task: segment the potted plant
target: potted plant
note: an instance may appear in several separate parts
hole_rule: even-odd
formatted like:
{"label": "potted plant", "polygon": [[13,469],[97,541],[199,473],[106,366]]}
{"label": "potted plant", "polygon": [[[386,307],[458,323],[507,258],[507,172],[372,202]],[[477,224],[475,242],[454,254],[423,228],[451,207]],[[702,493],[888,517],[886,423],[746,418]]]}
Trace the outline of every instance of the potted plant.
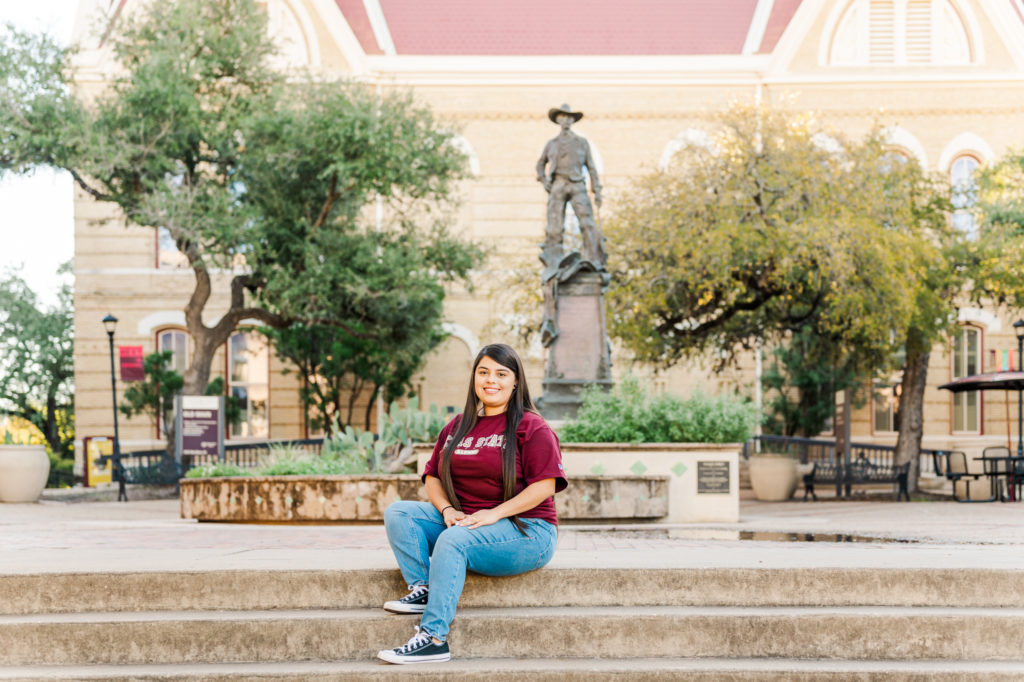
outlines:
{"label": "potted plant", "polygon": [[750,482],[756,499],[763,501],[784,501],[789,499],[796,489],[799,481],[798,466],[798,461],[796,457],[787,454],[763,452],[751,455],[749,461]]}
{"label": "potted plant", "polygon": [[50,461],[44,446],[17,441],[8,430],[0,447],[0,503],[19,503],[36,502],[47,483],[50,467]]}

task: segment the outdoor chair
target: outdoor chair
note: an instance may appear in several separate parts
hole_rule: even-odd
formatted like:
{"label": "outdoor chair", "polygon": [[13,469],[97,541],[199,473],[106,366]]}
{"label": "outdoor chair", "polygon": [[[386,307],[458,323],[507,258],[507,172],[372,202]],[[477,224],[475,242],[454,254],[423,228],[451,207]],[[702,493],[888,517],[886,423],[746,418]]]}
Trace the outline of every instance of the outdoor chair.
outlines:
{"label": "outdoor chair", "polygon": [[[1024,482],[1024,473],[1021,468],[1022,462],[998,461],[986,462],[986,474],[991,477],[994,488],[994,494],[1001,499],[1018,500],[1021,496],[1021,489]],[[982,457],[1009,457],[1013,454],[1007,446],[993,446],[984,448]],[[1004,495],[1002,488],[1004,482],[1007,488]]]}
{"label": "outdoor chair", "polygon": [[[986,498],[973,499],[971,493],[971,483],[978,484],[981,479],[988,477],[983,473],[972,472],[968,470],[967,455],[962,451],[952,451],[946,454],[946,475],[953,483],[953,496],[956,501],[965,503],[978,502],[991,502],[997,500],[996,487],[991,481],[987,481],[990,487],[990,496]],[[960,491],[964,491],[962,497]]]}

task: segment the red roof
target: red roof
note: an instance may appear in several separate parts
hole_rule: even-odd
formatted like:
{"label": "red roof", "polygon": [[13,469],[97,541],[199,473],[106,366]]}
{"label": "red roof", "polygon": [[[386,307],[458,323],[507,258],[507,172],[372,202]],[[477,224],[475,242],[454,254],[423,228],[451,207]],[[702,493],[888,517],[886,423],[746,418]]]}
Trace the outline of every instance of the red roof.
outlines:
{"label": "red roof", "polygon": [[[758,0],[378,0],[398,55],[501,55],[520,56],[567,55],[718,55],[741,54]],[[367,54],[381,54],[362,0],[335,0]],[[772,50],[801,0],[775,0],[760,51]]]}
{"label": "red roof", "polygon": [[775,47],[782,34],[800,5],[802,0],[775,0],[758,53],[770,53]]}
{"label": "red roof", "polygon": [[383,54],[383,50],[379,46],[374,35],[370,22],[365,10],[363,0],[335,0],[351,29],[360,43],[363,50],[366,54],[375,55]]}

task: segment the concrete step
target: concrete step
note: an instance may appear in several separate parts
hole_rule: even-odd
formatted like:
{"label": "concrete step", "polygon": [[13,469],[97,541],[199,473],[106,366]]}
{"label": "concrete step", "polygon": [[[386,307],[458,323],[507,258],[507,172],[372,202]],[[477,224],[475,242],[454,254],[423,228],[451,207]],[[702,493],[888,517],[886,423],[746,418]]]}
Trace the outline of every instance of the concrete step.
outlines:
{"label": "concrete step", "polygon": [[44,680],[69,680],[117,682],[144,682],[198,680],[209,682],[236,682],[240,680],[258,680],[262,682],[400,682],[404,680],[442,680],[446,682],[585,682],[619,681],[625,677],[632,682],[664,682],[668,680],[731,680],[748,682],[958,682],[963,681],[1016,682],[1024,678],[1024,660],[1000,662],[926,661],[870,661],[779,659],[654,658],[621,660],[580,659],[545,659],[523,660],[466,658],[440,664],[397,666],[368,661],[221,664],[187,664],[120,666],[82,666],[0,667],[0,681],[37,682]]}
{"label": "concrete step", "polygon": [[[450,638],[453,654],[495,658],[553,658],[570,653],[579,658],[644,658],[661,656],[731,658],[771,657],[870,660],[1020,660],[1024,609],[924,607],[710,607],[681,606],[577,607],[468,608],[458,612]],[[296,661],[371,660],[379,649],[401,645],[412,635],[416,617],[387,614],[378,608],[302,611],[81,613],[77,614],[40,614],[0,617],[0,665],[116,665]]]}
{"label": "concrete step", "polygon": [[[1024,608],[1024,571],[973,569],[779,568],[715,568],[701,569],[612,569],[548,568],[511,578],[490,578],[469,574],[460,606],[469,607],[706,605],[720,606],[924,606]],[[374,608],[404,593],[405,586],[397,570],[317,571],[252,571],[97,573],[0,576],[0,613],[23,614],[95,611],[150,611]]]}

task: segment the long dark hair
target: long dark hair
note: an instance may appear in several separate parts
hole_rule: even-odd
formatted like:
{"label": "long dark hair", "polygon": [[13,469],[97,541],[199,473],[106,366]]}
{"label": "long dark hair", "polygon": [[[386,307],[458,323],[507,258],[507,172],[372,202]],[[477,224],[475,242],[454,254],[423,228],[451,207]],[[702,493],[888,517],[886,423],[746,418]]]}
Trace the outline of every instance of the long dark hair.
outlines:
{"label": "long dark hair", "polygon": [[[515,375],[515,384],[506,408],[506,420],[501,458],[502,462],[503,502],[511,499],[515,495],[517,444],[516,432],[525,412],[538,412],[530,396],[522,363],[514,349],[505,344],[492,344],[484,347],[479,351],[473,363],[465,407],[455,433],[443,448],[440,465],[440,481],[450,504],[461,512],[461,504],[455,493],[451,475],[451,457],[461,441],[477,424],[480,404],[475,391],[475,377],[478,366],[484,357],[488,357],[496,363],[513,371]],[[520,532],[525,535],[525,525],[516,516],[510,518]]]}

